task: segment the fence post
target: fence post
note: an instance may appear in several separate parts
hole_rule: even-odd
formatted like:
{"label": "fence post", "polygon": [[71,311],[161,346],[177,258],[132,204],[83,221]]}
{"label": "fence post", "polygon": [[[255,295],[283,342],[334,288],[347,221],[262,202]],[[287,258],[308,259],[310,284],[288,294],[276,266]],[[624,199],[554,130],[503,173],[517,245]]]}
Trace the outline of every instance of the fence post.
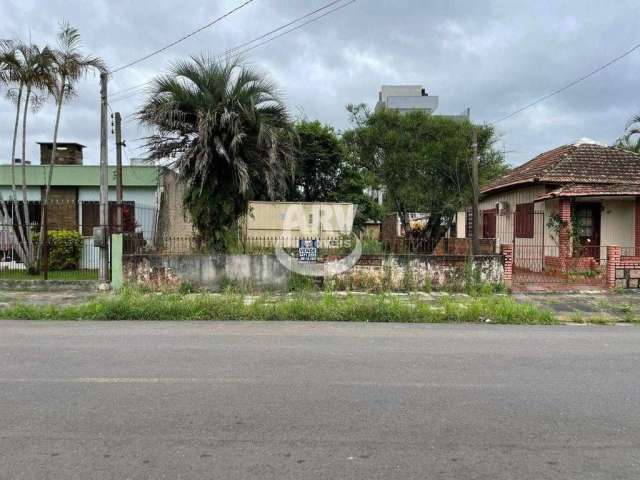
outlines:
{"label": "fence post", "polygon": [[615,288],[616,284],[616,269],[620,261],[621,253],[621,247],[614,245],[612,246],[607,246],[607,259],[606,280],[606,284],[607,288]]}
{"label": "fence post", "polygon": [[43,219],[40,220],[44,222],[43,234],[43,238],[39,239],[41,243],[42,247],[42,251],[43,277],[44,280],[48,280],[49,266],[49,253],[48,220],[48,206],[45,204],[43,207]]}
{"label": "fence post", "polygon": [[512,286],[513,274],[513,244],[501,244],[501,251],[504,258],[504,276],[503,278],[505,286],[510,287]]}
{"label": "fence post", "polygon": [[111,239],[111,251],[112,257],[111,262],[111,281],[112,289],[117,290],[122,289],[124,281],[123,274],[123,234],[119,233],[117,234],[112,234]]}
{"label": "fence post", "polygon": [[559,213],[561,221],[560,229],[558,234],[559,240],[559,253],[561,264],[562,272],[567,273],[569,269],[569,260],[571,256],[571,236],[570,232],[571,218],[571,202],[569,198],[561,198],[559,201]]}

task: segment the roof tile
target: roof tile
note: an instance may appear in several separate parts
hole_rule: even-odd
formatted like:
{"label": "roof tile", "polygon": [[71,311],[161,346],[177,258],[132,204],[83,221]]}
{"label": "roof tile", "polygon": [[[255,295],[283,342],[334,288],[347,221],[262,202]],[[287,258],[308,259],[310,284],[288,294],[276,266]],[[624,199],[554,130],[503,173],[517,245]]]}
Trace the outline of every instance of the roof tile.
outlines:
{"label": "roof tile", "polygon": [[515,185],[534,183],[577,183],[622,184],[640,184],[640,155],[615,147],[609,147],[596,144],[565,145],[546,152],[539,155],[530,161],[516,168],[504,176],[490,183],[482,192],[486,193]]}

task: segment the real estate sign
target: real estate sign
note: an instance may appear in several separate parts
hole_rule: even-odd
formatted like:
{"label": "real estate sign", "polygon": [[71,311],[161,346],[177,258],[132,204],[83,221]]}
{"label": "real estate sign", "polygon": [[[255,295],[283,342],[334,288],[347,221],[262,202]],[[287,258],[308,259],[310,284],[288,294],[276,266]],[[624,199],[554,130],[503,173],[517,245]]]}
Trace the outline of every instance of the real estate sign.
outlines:
{"label": "real estate sign", "polygon": [[318,243],[317,239],[306,240],[300,239],[298,249],[298,261],[313,262],[317,261],[317,257]]}

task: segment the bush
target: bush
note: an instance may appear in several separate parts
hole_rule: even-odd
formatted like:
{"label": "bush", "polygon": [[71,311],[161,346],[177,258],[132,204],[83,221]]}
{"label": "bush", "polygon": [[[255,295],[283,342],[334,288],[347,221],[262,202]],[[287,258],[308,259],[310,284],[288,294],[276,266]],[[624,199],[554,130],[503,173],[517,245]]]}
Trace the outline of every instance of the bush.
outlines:
{"label": "bush", "polygon": [[83,240],[80,232],[69,230],[55,230],[49,232],[49,270],[75,270],[79,268],[83,245]]}

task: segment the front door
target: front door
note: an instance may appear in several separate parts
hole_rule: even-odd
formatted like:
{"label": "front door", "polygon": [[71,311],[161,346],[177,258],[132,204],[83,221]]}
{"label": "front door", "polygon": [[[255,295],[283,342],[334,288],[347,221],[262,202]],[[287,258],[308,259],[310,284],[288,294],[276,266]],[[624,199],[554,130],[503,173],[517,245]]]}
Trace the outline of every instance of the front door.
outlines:
{"label": "front door", "polygon": [[601,207],[600,203],[578,203],[573,206],[575,212],[573,221],[574,237],[576,242],[574,256],[585,257],[592,257],[599,261],[600,253]]}

